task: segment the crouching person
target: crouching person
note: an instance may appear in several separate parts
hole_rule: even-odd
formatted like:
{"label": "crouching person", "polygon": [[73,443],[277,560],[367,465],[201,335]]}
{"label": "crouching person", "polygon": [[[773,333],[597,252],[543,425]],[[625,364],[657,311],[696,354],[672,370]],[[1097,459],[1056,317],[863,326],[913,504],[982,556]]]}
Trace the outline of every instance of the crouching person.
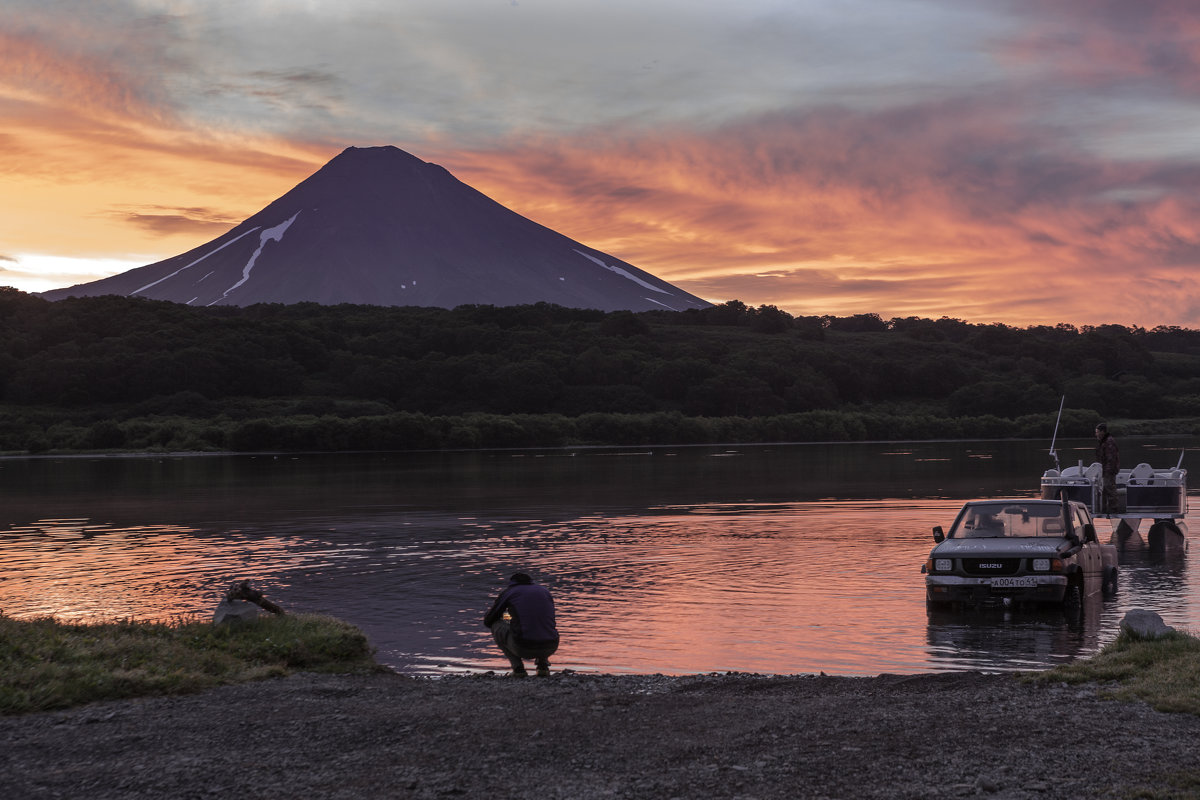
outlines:
{"label": "crouching person", "polygon": [[549,657],[555,653],[560,642],[555,623],[554,603],[550,592],[543,586],[534,583],[529,575],[519,572],[511,576],[509,586],[498,596],[483,620],[485,626],[490,628],[494,639],[511,664],[514,678],[528,676],[523,661],[530,658],[535,661],[538,676],[548,676],[550,670]]}

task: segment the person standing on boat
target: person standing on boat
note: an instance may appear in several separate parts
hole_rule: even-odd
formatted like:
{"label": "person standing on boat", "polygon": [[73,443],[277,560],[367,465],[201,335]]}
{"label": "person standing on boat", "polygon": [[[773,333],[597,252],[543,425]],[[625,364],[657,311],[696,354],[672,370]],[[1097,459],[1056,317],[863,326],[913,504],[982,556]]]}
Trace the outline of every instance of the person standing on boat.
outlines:
{"label": "person standing on boat", "polygon": [[547,588],[535,583],[527,573],[519,572],[511,576],[509,585],[496,599],[482,621],[491,630],[493,638],[510,662],[514,677],[528,676],[522,659],[534,659],[538,677],[550,675],[549,657],[555,653],[559,645],[559,635],[556,628],[553,598]]}
{"label": "person standing on boat", "polygon": [[1095,426],[1095,436],[1098,441],[1096,452],[1096,459],[1102,467],[1102,505],[1101,509],[1103,513],[1118,513],[1117,500],[1116,478],[1119,468],[1119,451],[1116,441],[1108,432],[1106,423],[1102,422]]}

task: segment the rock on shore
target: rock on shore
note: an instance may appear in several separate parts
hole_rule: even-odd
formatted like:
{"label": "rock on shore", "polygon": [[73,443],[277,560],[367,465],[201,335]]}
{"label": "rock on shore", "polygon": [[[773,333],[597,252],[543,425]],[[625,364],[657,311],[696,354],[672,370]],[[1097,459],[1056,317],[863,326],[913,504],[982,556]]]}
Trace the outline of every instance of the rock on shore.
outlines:
{"label": "rock on shore", "polygon": [[682,677],[573,675],[521,680],[489,675],[433,679],[384,674],[365,676],[305,675],[222,688],[192,696],[103,703],[69,711],[0,717],[0,797],[23,798],[446,798],[777,798],[1071,798],[1122,797],[1187,777],[1200,781],[1200,717],[1155,712],[1143,704],[1104,700],[1096,688],[1022,683],[1011,675],[947,674],[858,678],[814,676],[772,677],[736,674]]}

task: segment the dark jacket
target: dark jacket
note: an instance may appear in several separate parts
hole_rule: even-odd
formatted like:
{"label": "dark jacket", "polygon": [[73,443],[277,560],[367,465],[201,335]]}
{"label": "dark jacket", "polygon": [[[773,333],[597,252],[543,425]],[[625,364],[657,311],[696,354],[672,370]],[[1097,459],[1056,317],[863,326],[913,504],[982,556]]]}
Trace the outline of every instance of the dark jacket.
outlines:
{"label": "dark jacket", "polygon": [[482,622],[489,628],[496,622],[500,620],[506,610],[510,613],[513,633],[519,644],[530,646],[546,645],[557,642],[559,638],[555,623],[554,603],[550,592],[543,586],[532,583],[523,583],[514,581],[498,596]]}
{"label": "dark jacket", "polygon": [[1100,463],[1104,476],[1115,476],[1120,466],[1118,446],[1114,438],[1106,432],[1099,441],[1096,450],[1096,460]]}

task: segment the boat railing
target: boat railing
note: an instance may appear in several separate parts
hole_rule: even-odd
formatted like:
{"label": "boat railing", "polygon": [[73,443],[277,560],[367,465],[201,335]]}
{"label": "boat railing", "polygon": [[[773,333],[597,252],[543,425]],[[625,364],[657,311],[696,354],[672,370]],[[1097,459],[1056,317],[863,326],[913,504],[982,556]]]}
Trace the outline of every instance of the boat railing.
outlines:
{"label": "boat railing", "polygon": [[1120,470],[1116,477],[1118,508],[1117,513],[1103,512],[1102,469],[1099,463],[1093,463],[1085,467],[1081,462],[1061,470],[1052,469],[1045,472],[1041,478],[1042,497],[1048,499],[1059,499],[1063,490],[1067,491],[1068,499],[1084,503],[1095,517],[1178,519],[1187,515],[1187,470],[1180,467],[1165,469],[1155,469],[1144,462],[1130,469]]}

